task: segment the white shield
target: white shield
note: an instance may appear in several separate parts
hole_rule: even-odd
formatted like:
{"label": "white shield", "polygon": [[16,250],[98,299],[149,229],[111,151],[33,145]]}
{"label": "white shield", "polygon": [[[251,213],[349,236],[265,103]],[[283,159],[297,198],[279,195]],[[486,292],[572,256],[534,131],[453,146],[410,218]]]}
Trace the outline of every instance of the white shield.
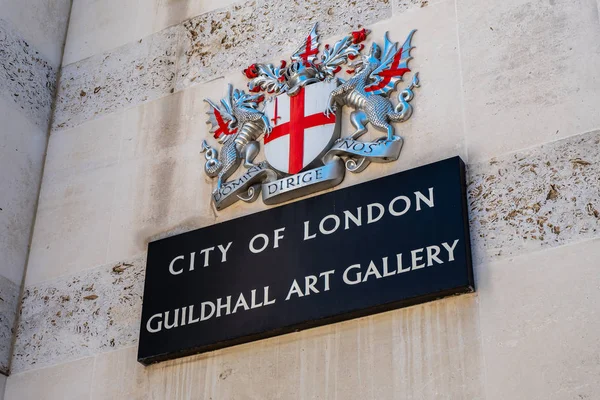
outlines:
{"label": "white shield", "polygon": [[337,87],[336,81],[330,82],[320,82],[306,86],[293,97],[283,94],[277,96],[266,104],[265,113],[268,117],[273,129],[270,135],[264,139],[266,159],[272,167],[285,174],[295,174],[310,167],[322,165],[320,159],[338,137],[340,133],[340,114],[332,115],[328,118],[323,114],[327,108],[330,92]]}

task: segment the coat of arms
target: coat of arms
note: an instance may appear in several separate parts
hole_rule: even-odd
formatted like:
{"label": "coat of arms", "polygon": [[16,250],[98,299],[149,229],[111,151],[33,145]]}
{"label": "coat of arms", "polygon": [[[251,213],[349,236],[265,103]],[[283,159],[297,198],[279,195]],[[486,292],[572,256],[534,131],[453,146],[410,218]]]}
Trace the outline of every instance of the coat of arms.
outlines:
{"label": "coat of arms", "polygon": [[[247,93],[229,85],[227,95],[218,103],[208,100],[210,131],[222,146],[219,152],[204,140],[202,151],[206,153],[205,173],[218,179],[211,198],[219,211],[239,200],[253,202],[262,194],[264,204],[275,204],[338,185],[343,179],[346,170],[355,173],[363,171],[371,162],[384,163],[398,160],[404,139],[395,132],[394,123],[407,121],[413,112],[410,103],[414,96],[413,89],[419,86],[418,74],[414,74],[410,84],[398,94],[397,101],[390,100],[390,95],[409,70],[411,41],[415,31],[410,32],[401,46],[384,35],[382,47],[374,42],[366,51],[363,43],[370,31],[364,29],[354,32],[321,51],[316,23],[308,36],[292,56],[290,64],[284,61],[278,66],[271,64],[253,64],[243,71],[249,80]],[[340,137],[343,105],[353,109],[349,120],[355,132],[346,137]],[[374,141],[359,140],[367,131],[369,125],[383,134]],[[345,81],[336,76],[344,64],[350,77]],[[264,145],[264,161],[257,161],[261,138]],[[237,178],[231,179],[241,165],[246,169]]]}

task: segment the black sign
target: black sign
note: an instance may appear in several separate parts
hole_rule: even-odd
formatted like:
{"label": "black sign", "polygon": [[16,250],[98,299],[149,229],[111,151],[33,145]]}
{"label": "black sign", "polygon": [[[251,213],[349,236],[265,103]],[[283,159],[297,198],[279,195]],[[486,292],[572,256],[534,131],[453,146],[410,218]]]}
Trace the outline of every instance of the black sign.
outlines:
{"label": "black sign", "polygon": [[149,244],[138,360],[145,364],[220,348],[289,332],[428,301],[445,296],[474,291],[467,212],[464,164],[458,156],[446,160],[251,215],[153,242]]}

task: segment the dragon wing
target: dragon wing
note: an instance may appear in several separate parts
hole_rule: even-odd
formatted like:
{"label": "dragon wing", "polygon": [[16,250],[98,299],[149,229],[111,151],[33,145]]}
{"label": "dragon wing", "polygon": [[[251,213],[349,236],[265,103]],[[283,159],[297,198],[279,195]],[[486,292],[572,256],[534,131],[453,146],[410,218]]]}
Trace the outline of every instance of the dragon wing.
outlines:
{"label": "dragon wing", "polygon": [[402,81],[402,77],[405,73],[411,71],[408,67],[408,62],[413,58],[410,56],[411,46],[411,40],[416,30],[412,30],[409,34],[401,48],[398,50],[398,44],[394,43],[389,40],[387,32],[384,37],[384,47],[381,59],[380,64],[370,75],[372,83],[365,87],[365,91],[370,94],[386,95],[393,90],[398,82]]}
{"label": "dragon wing", "polygon": [[251,92],[258,92],[265,89],[268,93],[277,93],[277,94],[285,92],[288,88],[283,77],[285,63],[280,67],[274,67],[273,64],[255,64],[256,72],[256,76],[248,82],[248,87]]}
{"label": "dragon wing", "polygon": [[317,23],[315,23],[311,31],[303,43],[294,53],[291,57],[292,62],[301,62],[305,64],[312,64],[316,59],[319,51],[318,48],[320,44],[318,40],[319,36],[316,30],[317,28]]}
{"label": "dragon wing", "polygon": [[361,45],[353,42],[353,36],[347,36],[337,42],[332,46],[326,45],[322,57],[322,63],[320,64],[320,68],[327,77],[332,78],[341,70],[341,65],[347,62],[348,59],[353,59],[360,54]]}
{"label": "dragon wing", "polygon": [[215,138],[219,139],[218,138],[223,135],[230,135],[236,133],[237,129],[231,130],[229,127],[229,122],[233,120],[232,115],[224,109],[221,108],[208,99],[204,99],[210,106],[210,110],[206,113],[210,116],[206,124],[210,123],[212,125],[209,133],[213,133]]}
{"label": "dragon wing", "polygon": [[236,109],[239,110],[251,113],[261,113],[257,109],[259,103],[263,101],[265,97],[263,94],[247,94],[242,90],[235,89],[233,93],[233,103]]}

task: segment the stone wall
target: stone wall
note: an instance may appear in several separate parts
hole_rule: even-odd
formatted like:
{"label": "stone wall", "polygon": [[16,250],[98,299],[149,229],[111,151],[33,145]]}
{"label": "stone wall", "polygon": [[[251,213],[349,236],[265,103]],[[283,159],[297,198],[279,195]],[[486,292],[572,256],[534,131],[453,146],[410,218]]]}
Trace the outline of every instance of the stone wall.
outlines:
{"label": "stone wall", "polygon": [[[7,381],[6,399],[499,399],[592,399],[600,389],[599,259],[600,255],[600,112],[600,36],[599,5],[596,0],[480,0],[250,1],[154,0],[143,3],[131,0],[74,1],[30,253],[11,376]],[[379,42],[386,30],[394,40],[401,40],[415,27],[412,68],[421,74],[413,118],[400,127],[406,144],[397,163],[371,166],[363,174],[347,176],[340,188],[459,154],[468,163],[468,195],[477,292],[146,367],[136,362],[146,246],[149,241],[265,209],[261,202],[235,205],[217,214],[208,202],[213,183],[203,173],[200,146],[207,134],[204,98],[220,99],[228,82],[243,88],[242,68],[255,61],[278,60],[290,54],[317,20],[325,42],[365,25]]]}
{"label": "stone wall", "polygon": [[70,9],[70,0],[46,0],[42,1],[24,0],[0,0],[0,213],[0,372],[8,375],[15,320],[25,268],[41,179],[53,101]]}

